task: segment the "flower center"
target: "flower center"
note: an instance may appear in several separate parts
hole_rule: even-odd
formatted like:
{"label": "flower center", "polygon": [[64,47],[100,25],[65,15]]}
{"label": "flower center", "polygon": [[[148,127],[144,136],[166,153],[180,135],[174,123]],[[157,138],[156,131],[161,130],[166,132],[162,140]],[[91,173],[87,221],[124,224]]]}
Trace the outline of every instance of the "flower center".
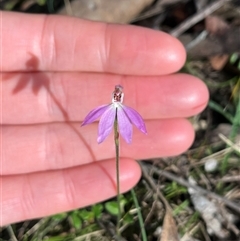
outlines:
{"label": "flower center", "polygon": [[124,94],[123,91],[123,87],[119,85],[116,85],[115,88],[114,92],[112,94],[112,103],[118,102],[122,103],[123,102],[123,98]]}

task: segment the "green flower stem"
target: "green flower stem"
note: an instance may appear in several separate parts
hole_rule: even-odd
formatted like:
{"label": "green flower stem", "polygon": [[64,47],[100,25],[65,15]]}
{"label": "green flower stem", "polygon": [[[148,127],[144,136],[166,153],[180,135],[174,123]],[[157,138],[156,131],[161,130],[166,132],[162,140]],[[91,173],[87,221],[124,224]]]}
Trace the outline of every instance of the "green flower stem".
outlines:
{"label": "green flower stem", "polygon": [[145,228],[143,219],[140,206],[139,205],[134,189],[135,188],[131,189],[131,192],[134,203],[137,209],[137,211],[140,227],[142,236],[142,240],[145,241],[147,241],[147,237]]}
{"label": "green flower stem", "polygon": [[120,236],[120,224],[121,214],[120,197],[120,184],[119,167],[119,135],[118,128],[117,113],[117,109],[116,112],[114,124],[114,139],[115,143],[116,159],[116,172],[117,190],[117,197],[118,211],[117,222],[116,231],[118,236]]}

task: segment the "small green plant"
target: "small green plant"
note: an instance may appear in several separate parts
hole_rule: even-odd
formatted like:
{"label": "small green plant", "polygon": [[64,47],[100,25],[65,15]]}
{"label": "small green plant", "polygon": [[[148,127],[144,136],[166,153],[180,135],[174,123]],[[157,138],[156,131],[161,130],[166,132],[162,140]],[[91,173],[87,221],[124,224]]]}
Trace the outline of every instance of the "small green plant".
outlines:
{"label": "small green plant", "polygon": [[167,194],[164,196],[168,199],[169,199],[173,198],[182,194],[186,194],[187,193],[187,189],[184,187],[179,185],[175,182],[174,181],[166,185],[164,189],[164,193]]}
{"label": "small green plant", "polygon": [[75,210],[71,212],[70,211],[69,218],[70,222],[74,228],[78,230],[83,227],[83,223],[86,226],[95,222],[96,219],[100,218],[103,210],[103,205],[101,204],[97,204],[93,206],[92,206],[90,210],[89,209],[85,209]]}

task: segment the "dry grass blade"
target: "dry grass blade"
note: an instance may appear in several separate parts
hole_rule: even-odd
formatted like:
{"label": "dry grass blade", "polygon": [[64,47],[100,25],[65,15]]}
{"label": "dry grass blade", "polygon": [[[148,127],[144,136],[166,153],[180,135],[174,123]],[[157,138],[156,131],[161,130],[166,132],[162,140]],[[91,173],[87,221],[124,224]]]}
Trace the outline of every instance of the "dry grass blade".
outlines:
{"label": "dry grass blade", "polygon": [[234,150],[238,153],[240,154],[240,143],[236,144],[235,144],[229,139],[222,134],[220,133],[219,135],[220,139],[221,139]]}

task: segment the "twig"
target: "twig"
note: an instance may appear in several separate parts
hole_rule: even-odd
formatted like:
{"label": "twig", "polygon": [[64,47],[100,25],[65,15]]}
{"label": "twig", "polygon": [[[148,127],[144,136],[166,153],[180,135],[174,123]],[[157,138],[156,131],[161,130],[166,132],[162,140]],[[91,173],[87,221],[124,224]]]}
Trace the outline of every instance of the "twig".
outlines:
{"label": "twig", "polygon": [[180,184],[180,185],[184,186],[188,188],[192,188],[197,191],[203,194],[219,201],[225,203],[225,205],[234,210],[240,214],[240,204],[235,203],[231,201],[226,198],[214,193],[207,190],[196,185],[193,185],[188,182],[182,178],[180,178],[169,172],[164,170],[160,170],[154,166],[150,166],[145,164],[141,164],[143,171],[145,168],[145,171],[149,169],[153,170],[156,174],[161,175]]}
{"label": "twig", "polygon": [[9,235],[11,239],[11,241],[17,241],[17,239],[11,225],[8,225],[7,228]]}
{"label": "twig", "polygon": [[[157,3],[152,6],[151,7],[149,10],[145,11],[131,21],[131,23],[146,19],[150,17],[152,17],[157,15],[164,14],[164,10],[169,6],[171,6],[178,3],[184,1],[182,0],[172,0],[165,2],[161,0],[158,0]],[[154,2],[153,0],[152,2]]]}
{"label": "twig", "polygon": [[41,226],[49,221],[49,220],[48,216],[47,218],[43,218],[38,221],[35,225],[24,234],[25,237],[27,237],[31,235],[37,231]]}
{"label": "twig", "polygon": [[167,209],[167,208],[171,210],[171,208],[168,202],[160,191],[157,187],[155,183],[152,179],[153,178],[150,178],[146,167],[142,164],[141,164],[143,175],[143,176],[150,185],[152,189],[156,192],[157,195],[164,205],[166,209]]}
{"label": "twig", "polygon": [[[143,174],[144,177],[156,193],[159,198],[163,203],[165,207],[165,215],[163,223],[163,229],[161,235],[161,240],[167,240],[171,239],[172,240],[179,240],[178,238],[178,234],[177,230],[176,223],[173,217],[173,213],[172,209],[170,205],[153,180],[149,175],[146,169],[142,166]],[[171,231],[166,231],[170,228],[168,227],[171,227]],[[170,234],[171,232],[171,236]]]}
{"label": "twig", "polygon": [[106,230],[96,230],[98,231],[93,231],[89,233],[81,235],[81,236],[76,237],[73,241],[79,241],[89,239],[90,241],[92,237],[100,237],[100,235],[103,235],[105,231]]}
{"label": "twig", "polygon": [[206,38],[208,36],[208,32],[205,30],[203,31],[193,40],[185,46],[186,50],[188,51],[193,48]]}
{"label": "twig", "polygon": [[229,183],[236,182],[240,182],[240,175],[237,175],[233,176],[228,176],[221,178],[221,181],[224,182],[231,182]]}
{"label": "twig", "polygon": [[191,17],[187,19],[182,23],[170,32],[171,35],[177,37],[197,23],[202,20],[213,12],[222,7],[224,3],[225,3],[230,0],[220,0],[210,4],[205,8],[202,11],[198,12]]}
{"label": "twig", "polygon": [[113,224],[110,220],[101,218],[97,219],[96,220],[96,221],[100,227],[101,228],[111,237],[111,240],[120,241],[127,241],[126,239],[117,235],[115,226]]}

